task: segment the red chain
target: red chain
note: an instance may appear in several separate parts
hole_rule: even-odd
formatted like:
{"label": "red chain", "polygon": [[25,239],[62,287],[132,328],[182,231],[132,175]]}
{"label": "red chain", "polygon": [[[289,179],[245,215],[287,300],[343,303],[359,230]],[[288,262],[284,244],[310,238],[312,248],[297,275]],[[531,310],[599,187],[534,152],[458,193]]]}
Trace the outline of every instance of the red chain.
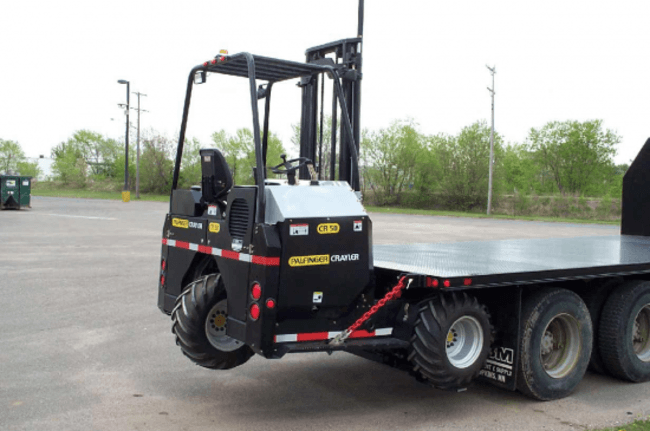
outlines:
{"label": "red chain", "polygon": [[398,283],[391,291],[387,293],[385,297],[383,298],[368,311],[345,331],[346,333],[350,334],[356,330],[366,321],[372,316],[389,301],[395,298],[401,297],[402,291],[406,286],[404,283],[407,277],[403,275],[400,279]]}

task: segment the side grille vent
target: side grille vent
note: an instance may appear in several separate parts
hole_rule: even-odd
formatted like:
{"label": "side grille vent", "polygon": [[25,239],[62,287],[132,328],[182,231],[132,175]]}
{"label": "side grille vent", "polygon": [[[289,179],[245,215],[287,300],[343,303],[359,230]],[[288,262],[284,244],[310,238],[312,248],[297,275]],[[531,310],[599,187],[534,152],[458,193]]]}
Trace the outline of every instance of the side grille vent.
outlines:
{"label": "side grille vent", "polygon": [[232,238],[244,239],[249,223],[249,208],[246,200],[238,198],[232,202],[229,213],[229,220],[228,224],[229,232]]}

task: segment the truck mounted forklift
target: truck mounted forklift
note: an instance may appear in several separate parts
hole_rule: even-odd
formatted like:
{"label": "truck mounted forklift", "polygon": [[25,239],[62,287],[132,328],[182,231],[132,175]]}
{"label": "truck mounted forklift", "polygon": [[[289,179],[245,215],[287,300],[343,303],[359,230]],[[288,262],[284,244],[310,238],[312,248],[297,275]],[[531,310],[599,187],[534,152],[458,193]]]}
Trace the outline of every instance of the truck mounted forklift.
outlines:
{"label": "truck mounted forklift", "polygon": [[[625,176],[621,236],[372,246],[372,221],[361,203],[359,169],[360,108],[362,73],[363,0],[359,2],[358,36],[307,49],[305,63],[281,60],[247,53],[230,54],[223,52],[190,70],[173,176],[169,211],[164,222],[157,306],[172,318],[172,332],[183,354],[202,367],[227,370],[243,364],[255,354],[273,360],[290,353],[344,351],[407,371],[418,380],[440,389],[463,391],[476,377],[540,400],[563,398],[574,391],[588,367],[632,382],[650,381],[650,224],[646,222],[650,207],[650,138]],[[255,155],[254,185],[235,185],[224,155],[216,148],[200,150],[202,183],[187,190],[177,188],[193,87],[222,74],[248,79]],[[272,88],[288,82],[297,84],[301,92],[300,157],[290,160],[267,161]],[[322,89],[326,82],[332,85],[332,130],[329,180],[323,180],[322,137],[318,139],[318,114],[325,104]],[[287,179],[269,179],[268,170]],[[264,107],[262,126],[258,109]],[[340,146],[335,140],[340,127]]]}

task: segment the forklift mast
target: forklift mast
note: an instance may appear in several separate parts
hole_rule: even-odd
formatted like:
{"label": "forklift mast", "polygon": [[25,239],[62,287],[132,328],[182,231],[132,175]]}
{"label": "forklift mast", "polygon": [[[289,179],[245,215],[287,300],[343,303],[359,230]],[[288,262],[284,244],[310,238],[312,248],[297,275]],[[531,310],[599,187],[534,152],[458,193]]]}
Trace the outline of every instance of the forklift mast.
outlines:
{"label": "forklift mast", "polygon": [[[340,124],[341,145],[337,160],[337,93],[333,90],[332,98],[331,119],[332,117],[329,179],[334,181],[338,163],[338,179],[349,183],[353,190],[360,191],[358,163],[353,163],[353,156],[350,151],[350,146],[354,144],[357,156],[359,152],[360,132],[361,81],[362,77],[362,49],[364,1],[360,0],[358,14],[358,37],[345,39],[306,49],[306,63],[334,66],[341,78],[345,103],[352,128],[352,136],[350,136],[344,124]],[[320,180],[326,174],[323,170],[323,119],[325,75],[319,75],[304,78],[299,84],[302,88],[302,107],[300,129],[300,157],[305,157],[316,162]],[[309,170],[304,166],[300,171],[300,179],[309,179]],[[319,102],[319,83],[320,85],[320,105]]]}

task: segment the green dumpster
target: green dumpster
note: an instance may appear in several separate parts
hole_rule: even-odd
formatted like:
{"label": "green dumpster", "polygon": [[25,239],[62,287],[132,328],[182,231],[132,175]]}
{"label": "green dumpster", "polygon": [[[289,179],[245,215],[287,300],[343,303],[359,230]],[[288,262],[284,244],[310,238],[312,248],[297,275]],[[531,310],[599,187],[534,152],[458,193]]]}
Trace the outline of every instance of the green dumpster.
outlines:
{"label": "green dumpster", "polygon": [[3,175],[5,176],[0,176],[0,209],[19,209],[22,207],[30,207],[31,189],[31,177],[27,176]]}

